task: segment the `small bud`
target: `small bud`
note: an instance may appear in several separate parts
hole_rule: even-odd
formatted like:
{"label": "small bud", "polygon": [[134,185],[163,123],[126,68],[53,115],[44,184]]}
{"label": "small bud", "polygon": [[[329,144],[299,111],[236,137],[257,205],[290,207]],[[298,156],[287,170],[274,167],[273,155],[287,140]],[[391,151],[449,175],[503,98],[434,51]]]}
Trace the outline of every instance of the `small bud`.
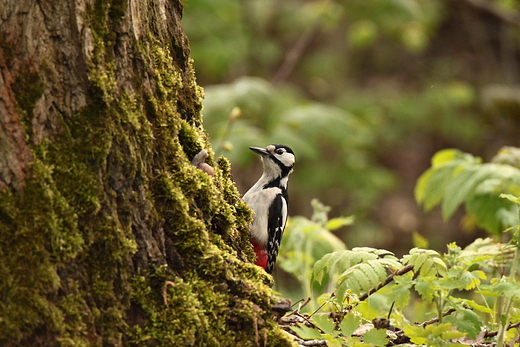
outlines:
{"label": "small bud", "polygon": [[242,112],[240,108],[238,107],[234,107],[231,111],[229,115],[229,120],[230,122],[234,122],[234,121],[242,116]]}
{"label": "small bud", "polygon": [[229,141],[225,141],[221,143],[220,147],[225,150],[228,151],[232,151],[234,148],[233,144]]}

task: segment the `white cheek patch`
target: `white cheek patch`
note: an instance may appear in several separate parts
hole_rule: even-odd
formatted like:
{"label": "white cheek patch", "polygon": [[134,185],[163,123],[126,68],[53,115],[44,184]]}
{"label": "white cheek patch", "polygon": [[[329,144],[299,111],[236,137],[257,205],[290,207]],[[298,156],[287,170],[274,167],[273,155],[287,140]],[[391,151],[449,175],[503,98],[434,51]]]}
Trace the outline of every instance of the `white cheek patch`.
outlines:
{"label": "white cheek patch", "polygon": [[295,158],[293,154],[287,152],[280,156],[278,156],[278,157],[281,162],[286,166],[289,167],[293,165],[295,161]]}

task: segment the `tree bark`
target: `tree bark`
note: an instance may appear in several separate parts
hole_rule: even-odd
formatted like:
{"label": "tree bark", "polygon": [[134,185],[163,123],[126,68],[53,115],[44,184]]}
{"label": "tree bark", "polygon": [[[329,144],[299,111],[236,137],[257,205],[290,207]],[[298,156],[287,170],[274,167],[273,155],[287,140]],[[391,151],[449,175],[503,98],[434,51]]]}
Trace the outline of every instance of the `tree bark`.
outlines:
{"label": "tree bark", "polygon": [[[189,56],[189,45],[181,27],[182,5],[178,0],[6,0],[0,3],[0,344],[4,346],[134,345],[175,346],[283,346],[292,344],[271,318],[270,277],[251,263],[254,256],[249,241],[250,211],[242,201],[231,179],[229,163],[225,158],[215,159],[202,124],[201,106],[202,90],[196,84]],[[202,148],[209,151],[208,162],[216,172],[211,176],[191,165],[191,160]]]}

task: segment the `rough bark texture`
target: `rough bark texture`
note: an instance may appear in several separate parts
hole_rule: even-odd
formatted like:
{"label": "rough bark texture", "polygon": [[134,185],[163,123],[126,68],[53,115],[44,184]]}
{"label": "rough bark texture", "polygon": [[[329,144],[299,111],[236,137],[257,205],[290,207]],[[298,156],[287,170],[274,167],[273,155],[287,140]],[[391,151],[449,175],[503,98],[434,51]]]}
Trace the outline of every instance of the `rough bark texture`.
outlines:
{"label": "rough bark texture", "polygon": [[[291,344],[270,317],[271,291],[265,284],[270,278],[251,263],[253,255],[248,238],[249,211],[241,200],[229,174],[229,163],[223,158],[215,161],[202,125],[200,88],[196,85],[189,57],[188,43],[180,24],[182,5],[178,0],[3,0],[0,5],[0,344],[4,346],[99,346],[103,345],[198,346],[282,346]],[[213,177],[190,165],[191,158],[205,147],[210,153],[207,162],[216,169]]]}

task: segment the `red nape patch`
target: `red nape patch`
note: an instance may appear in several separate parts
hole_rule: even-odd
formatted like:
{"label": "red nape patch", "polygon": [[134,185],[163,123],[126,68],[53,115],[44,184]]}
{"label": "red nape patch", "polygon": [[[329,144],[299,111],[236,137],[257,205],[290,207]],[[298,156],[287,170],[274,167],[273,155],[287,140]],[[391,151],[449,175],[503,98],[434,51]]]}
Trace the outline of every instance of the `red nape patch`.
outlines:
{"label": "red nape patch", "polygon": [[266,252],[265,253],[265,248],[261,245],[253,238],[251,241],[253,245],[254,249],[254,251],[257,257],[255,263],[256,265],[261,267],[265,270],[267,266],[268,260],[268,256]]}

